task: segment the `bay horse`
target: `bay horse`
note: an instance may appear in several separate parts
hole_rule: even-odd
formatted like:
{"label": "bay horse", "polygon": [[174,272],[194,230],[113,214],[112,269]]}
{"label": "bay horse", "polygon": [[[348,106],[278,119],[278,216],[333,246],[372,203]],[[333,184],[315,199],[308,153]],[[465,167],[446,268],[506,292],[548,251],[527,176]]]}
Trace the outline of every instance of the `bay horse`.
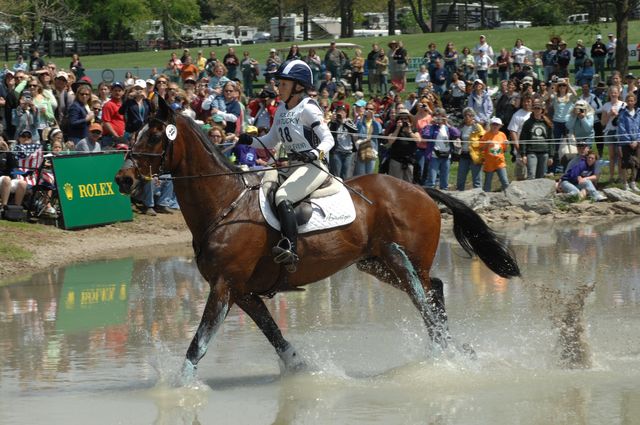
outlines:
{"label": "bay horse", "polygon": [[135,137],[127,159],[115,178],[121,192],[129,194],[137,183],[170,172],[181,211],[193,237],[193,247],[199,272],[210,283],[210,291],[200,324],[187,351],[182,376],[190,380],[195,376],[197,364],[205,354],[210,341],[234,303],[246,312],[261,330],[280,356],[286,372],[305,368],[305,362],[290,343],[283,336],[263,301],[262,296],[296,288],[326,278],[351,265],[407,293],[423,319],[434,347],[453,348],[472,353],[472,349],[456,346],[447,327],[442,282],[429,274],[438,246],[441,228],[441,216],[436,201],[448,207],[453,214],[453,230],[457,240],[469,255],[476,254],[492,271],[505,278],[520,276],[518,264],[506,246],[474,211],[459,200],[437,190],[425,188],[382,174],[361,176],[347,181],[351,189],[367,196],[373,204],[351,194],[357,215],[355,222],[336,228],[300,235],[298,248],[301,259],[295,272],[288,274],[272,260],[271,249],[280,239],[279,232],[268,226],[258,207],[259,176],[242,173],[221,154],[192,119],[173,113],[163,99],[159,99],[158,111]]}

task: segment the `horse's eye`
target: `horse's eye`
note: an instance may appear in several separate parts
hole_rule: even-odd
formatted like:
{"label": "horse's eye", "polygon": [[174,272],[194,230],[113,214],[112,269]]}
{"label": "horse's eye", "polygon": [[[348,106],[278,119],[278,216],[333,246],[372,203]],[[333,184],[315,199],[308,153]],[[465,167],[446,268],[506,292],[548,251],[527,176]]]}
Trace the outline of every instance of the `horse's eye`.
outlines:
{"label": "horse's eye", "polygon": [[154,145],[162,141],[162,137],[160,133],[154,133],[149,135],[148,140],[149,144]]}

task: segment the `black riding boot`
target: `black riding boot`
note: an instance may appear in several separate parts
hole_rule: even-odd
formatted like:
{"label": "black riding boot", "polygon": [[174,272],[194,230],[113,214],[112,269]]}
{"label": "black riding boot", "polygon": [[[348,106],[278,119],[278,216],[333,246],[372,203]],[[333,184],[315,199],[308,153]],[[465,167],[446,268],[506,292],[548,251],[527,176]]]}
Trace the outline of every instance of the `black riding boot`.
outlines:
{"label": "black riding boot", "polygon": [[296,249],[297,247],[297,239],[298,231],[296,218],[291,201],[283,201],[278,204],[277,209],[278,215],[280,222],[282,238],[272,250],[275,262],[279,264],[284,264],[289,272],[293,273],[296,269],[296,265],[299,259]]}

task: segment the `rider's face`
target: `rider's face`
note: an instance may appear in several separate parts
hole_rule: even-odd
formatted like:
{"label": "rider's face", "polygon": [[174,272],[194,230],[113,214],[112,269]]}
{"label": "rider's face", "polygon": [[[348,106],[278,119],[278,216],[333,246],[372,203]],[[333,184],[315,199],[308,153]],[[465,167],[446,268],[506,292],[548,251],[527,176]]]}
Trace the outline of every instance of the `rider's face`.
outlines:
{"label": "rider's face", "polygon": [[278,85],[279,92],[281,99],[288,99],[292,92],[294,88],[295,82],[290,80],[282,79],[280,80],[279,81],[279,87]]}

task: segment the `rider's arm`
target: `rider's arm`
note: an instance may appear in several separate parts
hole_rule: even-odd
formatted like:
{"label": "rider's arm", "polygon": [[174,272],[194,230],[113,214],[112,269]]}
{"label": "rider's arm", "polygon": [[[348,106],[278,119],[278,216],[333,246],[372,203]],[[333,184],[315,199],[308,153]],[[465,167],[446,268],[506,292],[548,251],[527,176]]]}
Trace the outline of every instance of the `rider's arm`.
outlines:
{"label": "rider's arm", "polygon": [[320,141],[316,149],[319,158],[319,152],[323,152],[325,157],[328,157],[330,150],[334,147],[335,141],[327,125],[323,119],[323,111],[314,103],[308,103],[303,110],[301,120],[302,124],[311,128]]}

